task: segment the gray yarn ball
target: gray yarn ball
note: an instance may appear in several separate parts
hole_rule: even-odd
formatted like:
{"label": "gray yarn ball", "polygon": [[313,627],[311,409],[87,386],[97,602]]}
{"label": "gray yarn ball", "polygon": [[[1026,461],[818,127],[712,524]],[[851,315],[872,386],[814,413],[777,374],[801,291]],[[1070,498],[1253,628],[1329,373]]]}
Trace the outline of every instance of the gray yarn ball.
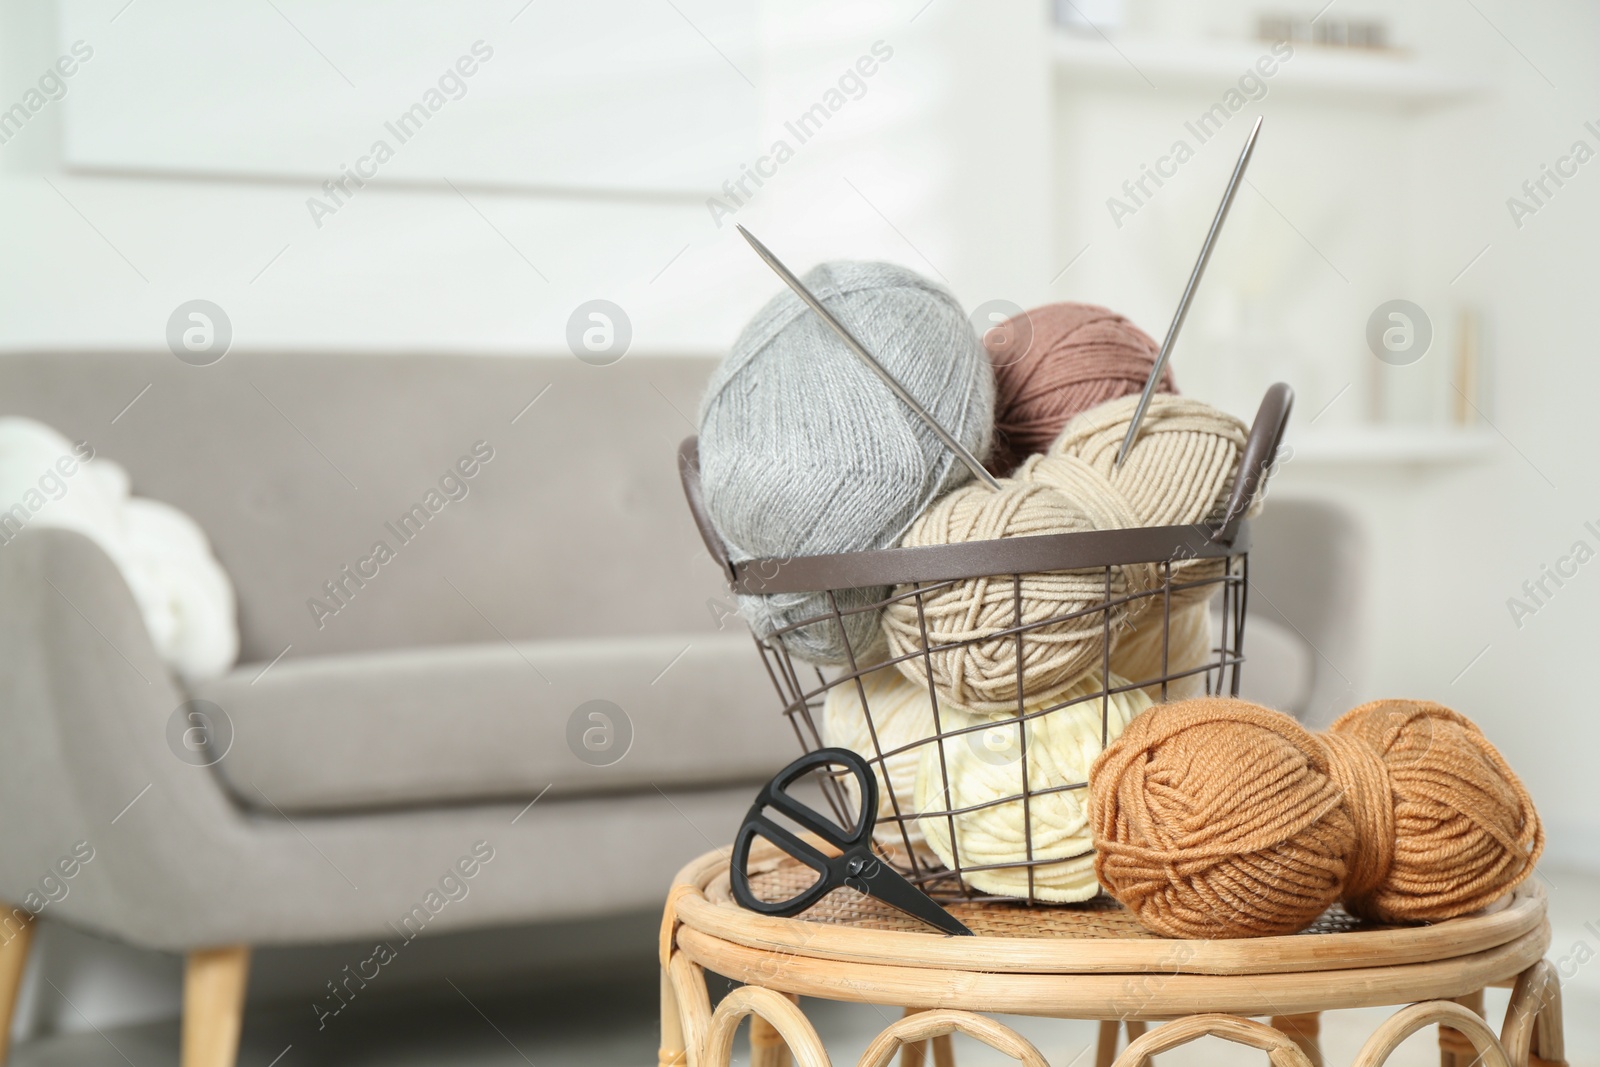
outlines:
{"label": "gray yarn ball", "polygon": [[[785,289],[756,314],[712,376],[700,409],[699,466],[707,509],[733,560],[814,555],[892,547],[929,502],[972,477],[967,468],[909,408],[792,293]],[[991,364],[963,309],[948,291],[905,268],[883,263],[841,261],[817,266],[803,278],[806,284],[946,430],[982,460],[989,448],[993,426],[994,386]],[[844,634],[832,619],[791,631],[782,638],[790,653],[822,666],[848,663],[846,641],[859,664],[881,658],[885,648],[877,611],[845,615]],[[826,592],[740,596],[740,612],[759,637],[831,611]],[[889,586],[837,591],[839,610],[859,608],[890,595]]]}

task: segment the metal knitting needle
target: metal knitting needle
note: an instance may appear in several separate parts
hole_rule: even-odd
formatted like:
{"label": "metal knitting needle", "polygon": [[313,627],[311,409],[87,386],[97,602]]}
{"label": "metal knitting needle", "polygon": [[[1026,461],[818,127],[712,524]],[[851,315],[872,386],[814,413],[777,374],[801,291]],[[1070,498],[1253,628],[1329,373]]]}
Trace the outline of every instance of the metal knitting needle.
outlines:
{"label": "metal knitting needle", "polygon": [[868,365],[906,406],[910,408],[975,475],[992,489],[998,490],[1002,487],[970,451],[944,429],[922,405],[888,372],[853,334],[804,285],[781,261],[742,225],[736,224],[738,231],[764,261],[804,303],[822,319],[844,342],[846,346]]}
{"label": "metal knitting needle", "polygon": [[1145,385],[1128,430],[1114,463],[1120,467],[1131,448],[1184,321],[1194,294],[1207,265],[1219,232],[1225,220],[1252,153],[1263,119],[1259,116],[1248,137],[1223,195],[1222,200],[1182,296],[1164,341]]}

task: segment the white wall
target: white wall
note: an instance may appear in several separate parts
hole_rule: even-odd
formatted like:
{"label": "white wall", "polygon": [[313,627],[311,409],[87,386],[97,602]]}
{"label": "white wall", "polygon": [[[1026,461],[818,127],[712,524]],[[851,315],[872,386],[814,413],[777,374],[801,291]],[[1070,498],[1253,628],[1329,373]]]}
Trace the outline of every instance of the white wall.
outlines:
{"label": "white wall", "polygon": [[[1585,530],[1585,521],[1600,527],[1600,478],[1594,463],[1600,436],[1592,410],[1600,388],[1591,306],[1596,288],[1594,237],[1600,230],[1600,162],[1591,162],[1518,230],[1505,202],[1580,137],[1600,151],[1600,135],[1584,130],[1585,120],[1600,126],[1600,74],[1594,62],[1600,9],[1575,2],[1551,5],[1482,5],[1523,56],[1471,14],[1441,9],[1428,25],[1447,46],[1499,69],[1501,93],[1488,114],[1437,128],[1413,177],[1420,231],[1439,235],[1416,249],[1418,268],[1434,280],[1436,292],[1486,243],[1491,250],[1454,286],[1490,310],[1497,362],[1493,422],[1504,440],[1494,464],[1440,480],[1413,496],[1407,554],[1415,584],[1393,606],[1380,679],[1425,693],[1438,692],[1489,728],[1513,765],[1521,768],[1551,828],[1550,855],[1600,870],[1600,824],[1594,763],[1600,744],[1600,725],[1586,668],[1592,664],[1600,632],[1600,568],[1587,565],[1519,628],[1506,601],[1581,538],[1600,550],[1600,536]],[[1486,645],[1484,657],[1453,686],[1450,680]]]}
{"label": "white wall", "polygon": [[[0,194],[8,208],[7,253],[0,262],[0,348],[161,346],[166,318],[179,303],[203,296],[229,313],[239,347],[564,352],[567,315],[582,301],[604,296],[629,312],[636,352],[717,351],[776,286],[732,228],[742,221],[798,267],[831,257],[887,257],[944,279],[973,304],[997,292],[1043,295],[1049,155],[1039,137],[1048,104],[1038,6],[1019,2],[980,12],[969,5],[936,2],[924,12],[886,1],[795,14],[774,3],[730,27],[726,0],[683,0],[681,19],[665,4],[616,3],[606,9],[623,26],[647,7],[658,47],[707,63],[657,79],[664,89],[642,92],[617,65],[578,69],[591,94],[604,95],[563,138],[529,150],[560,119],[565,103],[541,101],[525,70],[566,56],[551,7],[511,0],[461,9],[423,2],[387,6],[380,24],[425,15],[425,32],[389,53],[358,41],[364,8],[285,1],[277,6],[362,88],[353,89],[269,8],[163,0],[69,0],[58,34],[52,3],[9,4],[1,100],[13,102],[70,41],[83,38],[96,50],[54,102],[0,150]],[[496,49],[461,102],[451,102],[348,207],[314,225],[305,201],[369,144],[364,130],[403,109],[478,38]],[[734,217],[714,220],[705,199],[787,133],[783,124],[819,102],[878,40],[894,54]],[[226,45],[253,60],[220,88],[235,104],[239,129],[219,128],[218,108],[159,108],[202,92],[205,82],[167,69],[183,49]],[[659,92],[677,87],[683,136],[648,138],[620,153],[614,142],[642,136],[630,114]],[[447,148],[491,127],[518,159],[502,164],[482,150],[462,161]],[[172,151],[150,151],[118,131],[120,121],[146,128]],[[745,115],[725,99],[749,102],[749,126],[734,137],[704,133]],[[227,138],[240,161],[209,147],[180,153],[186,139]],[[687,138],[689,158],[675,170],[655,163]],[[80,100],[93,103],[81,133],[69,128]],[[557,155],[590,155],[588,168],[558,166]],[[677,174],[665,191],[640,171]],[[216,80],[230,67],[225,57],[206,61]],[[67,158],[89,158],[93,172],[65,167]],[[287,159],[275,166],[265,138]]]}
{"label": "white wall", "polygon": [[[1052,288],[1052,296],[1110,303],[1160,336],[1253,114],[1267,115],[1257,155],[1174,360],[1180,386],[1248,417],[1265,384],[1281,377],[1299,394],[1290,444],[1308,441],[1307,423],[1329,403],[1316,428],[1360,427],[1374,417],[1373,389],[1386,390],[1388,419],[1435,425],[1446,416],[1457,315],[1466,307],[1481,313],[1494,366],[1485,410],[1494,427],[1485,456],[1457,464],[1323,463],[1304,447],[1279,475],[1278,492],[1332,496],[1350,504],[1369,529],[1373,588],[1364,662],[1338,665],[1357,682],[1351,701],[1390,694],[1429,698],[1457,707],[1480,723],[1524,776],[1549,826],[1551,859],[1600,869],[1600,827],[1593,768],[1600,730],[1583,667],[1600,636],[1600,565],[1586,566],[1518,628],[1506,601],[1581,538],[1599,551],[1600,496],[1593,458],[1600,440],[1592,410],[1600,381],[1589,309],[1596,282],[1593,241],[1600,215],[1600,161],[1589,164],[1518,230],[1505,201],[1581,136],[1598,151],[1600,92],[1593,56],[1600,11],[1580,2],[1525,5],[1415,1],[1378,7],[1339,4],[1341,18],[1378,13],[1416,61],[1485,85],[1481,96],[1429,109],[1273,84],[1119,230],[1104,203],[1227,86],[1155,92],[1070,83],[1060,88],[1057,149],[1063,190],[1055,252],[1062,264],[1088,244],[1084,258]],[[1438,332],[1432,350],[1413,367],[1385,367],[1366,348],[1363,329],[1371,309],[1389,298],[1409,298],[1428,310]],[[1128,4],[1131,35],[1244,36],[1251,28],[1250,5],[1220,1],[1206,5]]]}

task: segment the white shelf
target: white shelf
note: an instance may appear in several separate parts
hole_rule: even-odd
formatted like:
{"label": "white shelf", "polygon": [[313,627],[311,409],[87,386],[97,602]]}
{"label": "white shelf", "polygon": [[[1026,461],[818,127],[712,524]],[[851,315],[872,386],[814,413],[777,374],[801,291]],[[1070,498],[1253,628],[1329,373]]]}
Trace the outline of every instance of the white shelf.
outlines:
{"label": "white shelf", "polygon": [[[1053,62],[1059,77],[1068,82],[1098,87],[1170,92],[1196,90],[1219,96],[1262,56],[1270,54],[1270,45],[1264,42],[1179,41],[1134,38],[1105,40],[1057,30],[1053,44]],[[1391,55],[1297,45],[1292,58],[1281,64],[1267,83],[1271,94],[1283,93],[1422,108],[1465,102],[1487,90],[1488,82]]]}
{"label": "white shelf", "polygon": [[1387,426],[1376,425],[1304,430],[1297,434],[1291,433],[1288,444],[1293,450],[1287,466],[1308,465],[1456,465],[1482,462],[1492,457],[1501,439],[1489,427]]}

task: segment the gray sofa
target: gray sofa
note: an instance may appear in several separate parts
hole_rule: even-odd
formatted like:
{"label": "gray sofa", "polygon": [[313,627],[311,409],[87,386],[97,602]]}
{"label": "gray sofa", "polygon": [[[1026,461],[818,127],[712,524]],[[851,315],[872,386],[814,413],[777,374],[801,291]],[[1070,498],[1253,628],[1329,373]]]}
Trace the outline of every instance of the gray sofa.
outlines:
{"label": "gray sofa", "polygon": [[[674,459],[712,361],[640,358],[601,368],[565,359],[232,354],[211,367],[191,367],[166,354],[58,354],[0,357],[0,413],[36,417],[127,467],[136,493],[176,504],[197,519],[238,589],[241,665],[225,677],[186,688],[157,658],[132,597],[109,558],[84,536],[32,522],[0,543],[0,709],[7,743],[0,751],[0,902],[45,902],[41,915],[144,946],[191,954],[189,1005],[205,1003],[208,983],[227,1001],[249,957],[197,949],[371,938],[399,944],[412,935],[653,907],[683,861],[730,838],[756,784],[798,752],[759,660],[683,505]],[[26,950],[20,914],[5,909],[0,954]],[[82,841],[93,854],[66,878],[56,865]],[[197,759],[191,724],[209,729]]]}

